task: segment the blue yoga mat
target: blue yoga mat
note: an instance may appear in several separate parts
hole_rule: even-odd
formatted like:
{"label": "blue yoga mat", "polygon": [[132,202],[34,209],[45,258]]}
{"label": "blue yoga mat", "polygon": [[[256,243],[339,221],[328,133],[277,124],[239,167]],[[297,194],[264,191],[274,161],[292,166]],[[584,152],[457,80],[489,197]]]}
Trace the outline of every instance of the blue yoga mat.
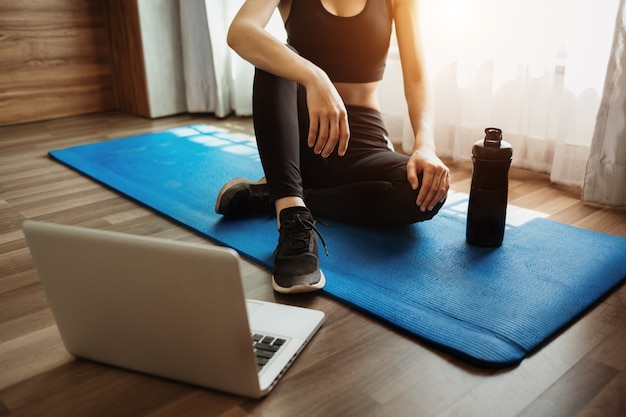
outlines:
{"label": "blue yoga mat", "polygon": [[[319,228],[328,244],[330,256],[321,255],[321,266],[327,277],[326,293],[404,331],[415,338],[475,365],[500,368],[517,364],[600,300],[626,278],[626,238],[597,233],[539,218],[507,226],[503,247],[495,249],[472,247],[465,242],[466,196],[453,195],[438,215],[431,221],[390,230],[375,230],[325,221]],[[263,174],[255,143],[249,136],[231,133],[206,125],[195,125],[161,132],[49,152],[51,157],[221,244],[235,249],[250,260],[270,269],[278,234],[273,217],[226,221],[214,212],[216,196],[223,183],[234,177],[260,178]]]}

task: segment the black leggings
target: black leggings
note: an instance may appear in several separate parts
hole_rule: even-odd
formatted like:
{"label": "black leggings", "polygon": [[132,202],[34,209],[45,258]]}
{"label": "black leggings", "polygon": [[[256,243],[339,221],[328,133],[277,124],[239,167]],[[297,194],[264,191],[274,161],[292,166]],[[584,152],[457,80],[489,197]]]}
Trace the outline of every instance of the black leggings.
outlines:
{"label": "black leggings", "polygon": [[256,68],[253,92],[253,117],[255,133],[261,159],[272,199],[290,196],[301,196],[315,217],[362,225],[377,226],[391,226],[408,224],[431,219],[443,205],[439,204],[431,211],[421,212],[416,203],[418,190],[412,190],[407,178],[406,167],[408,156],[396,153],[390,148],[385,127],[379,111],[365,107],[347,106],[350,135],[348,150],[344,156],[338,156],[336,149],[327,159],[315,154],[307,144],[309,121],[305,88],[295,83]]}

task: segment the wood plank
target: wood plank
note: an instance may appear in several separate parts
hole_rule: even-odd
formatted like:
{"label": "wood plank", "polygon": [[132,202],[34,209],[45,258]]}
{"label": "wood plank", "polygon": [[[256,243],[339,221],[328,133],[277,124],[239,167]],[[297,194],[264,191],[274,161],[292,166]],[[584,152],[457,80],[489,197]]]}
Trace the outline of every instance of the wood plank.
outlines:
{"label": "wood plank", "polygon": [[552,417],[567,417],[575,415],[604,389],[607,384],[618,374],[617,370],[594,361],[583,359],[574,366],[522,412],[518,417],[534,417],[540,415],[548,415]]}
{"label": "wood plank", "polygon": [[584,407],[575,417],[622,416],[626,415],[626,371],[622,370],[616,377],[605,386],[603,390]]}
{"label": "wood plank", "polygon": [[109,58],[109,49],[103,3],[87,0],[32,0],[14,1],[0,1],[0,54],[3,58],[0,64],[0,126],[112,109],[114,105],[113,89]]}
{"label": "wood plank", "polygon": [[0,366],[3,370],[2,379],[0,383],[0,389],[10,386],[17,382],[36,376],[45,371],[57,368],[72,359],[62,345],[58,331],[55,324],[44,329],[31,331],[23,336],[0,344],[1,359]]}
{"label": "wood plank", "polygon": [[109,29],[108,34],[111,47],[111,60],[116,107],[118,109],[149,118],[151,114],[144,54],[140,24],[138,5],[136,0],[105,0],[105,11]]}

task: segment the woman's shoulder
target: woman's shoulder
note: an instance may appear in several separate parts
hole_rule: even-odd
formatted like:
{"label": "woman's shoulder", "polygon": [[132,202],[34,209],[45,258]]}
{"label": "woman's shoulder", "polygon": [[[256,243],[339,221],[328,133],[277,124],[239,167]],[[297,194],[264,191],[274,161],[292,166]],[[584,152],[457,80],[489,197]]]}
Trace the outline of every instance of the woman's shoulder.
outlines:
{"label": "woman's shoulder", "polygon": [[420,5],[420,0],[386,0],[389,2],[393,15],[396,16],[404,14],[416,15]]}
{"label": "woman's shoulder", "polygon": [[387,0],[391,5],[393,9],[394,9],[401,6],[410,6],[414,7],[418,5],[419,1],[420,0]]}

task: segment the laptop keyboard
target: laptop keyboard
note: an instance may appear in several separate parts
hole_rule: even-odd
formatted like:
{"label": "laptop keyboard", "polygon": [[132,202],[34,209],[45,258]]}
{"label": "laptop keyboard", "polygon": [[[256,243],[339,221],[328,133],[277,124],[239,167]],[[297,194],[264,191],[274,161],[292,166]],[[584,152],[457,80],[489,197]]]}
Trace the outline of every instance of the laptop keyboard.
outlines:
{"label": "laptop keyboard", "polygon": [[261,371],[263,368],[282,346],[285,344],[286,340],[256,333],[252,333],[252,341],[257,363],[257,371]]}

